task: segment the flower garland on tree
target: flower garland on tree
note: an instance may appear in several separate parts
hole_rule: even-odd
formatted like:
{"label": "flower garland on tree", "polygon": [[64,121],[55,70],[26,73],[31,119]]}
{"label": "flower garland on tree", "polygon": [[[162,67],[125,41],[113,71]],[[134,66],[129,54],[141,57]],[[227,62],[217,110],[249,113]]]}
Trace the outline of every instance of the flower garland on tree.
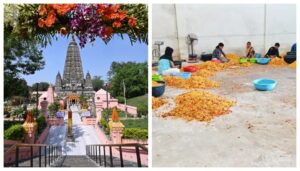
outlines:
{"label": "flower garland on tree", "polygon": [[87,41],[91,42],[95,41],[96,37],[100,37],[103,41],[108,42],[111,38],[114,33],[126,33],[126,31],[133,29],[137,26],[137,19],[132,15],[128,15],[126,11],[122,9],[119,4],[44,4],[39,6],[39,10],[38,15],[39,16],[37,24],[40,29],[54,29],[58,27],[59,31],[62,35],[73,34],[77,35],[80,41],[79,46],[84,47]]}

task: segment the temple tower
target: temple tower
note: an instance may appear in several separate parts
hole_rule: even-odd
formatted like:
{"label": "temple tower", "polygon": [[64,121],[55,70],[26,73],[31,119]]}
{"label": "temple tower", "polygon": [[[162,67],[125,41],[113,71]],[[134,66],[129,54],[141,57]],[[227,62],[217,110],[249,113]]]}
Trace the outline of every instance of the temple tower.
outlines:
{"label": "temple tower", "polygon": [[82,64],[80,54],[79,48],[73,36],[72,35],[72,39],[68,46],[66,58],[64,66],[63,79],[61,76],[59,72],[56,76],[55,88],[55,92],[60,96],[65,96],[69,94],[73,94],[75,93],[79,95],[83,95],[82,94],[87,96],[92,97],[94,93],[91,78],[89,71],[86,75],[86,79],[84,79]]}

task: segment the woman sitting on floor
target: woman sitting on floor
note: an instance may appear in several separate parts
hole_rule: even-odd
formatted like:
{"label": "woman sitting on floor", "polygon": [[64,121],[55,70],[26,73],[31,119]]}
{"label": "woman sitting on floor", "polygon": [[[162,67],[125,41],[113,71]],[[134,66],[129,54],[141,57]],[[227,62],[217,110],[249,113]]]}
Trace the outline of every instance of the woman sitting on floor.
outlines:
{"label": "woman sitting on floor", "polygon": [[170,47],[166,47],[164,55],[160,57],[158,64],[158,73],[161,75],[175,75],[175,74],[180,72],[180,71],[174,64],[173,57],[172,59],[173,49]]}
{"label": "woman sitting on floor", "polygon": [[280,44],[279,43],[275,43],[275,46],[270,47],[266,55],[265,56],[265,57],[269,57],[272,58],[277,57],[281,58],[281,56],[279,54],[279,50]]}
{"label": "woman sitting on floor", "polygon": [[217,59],[221,61],[223,63],[230,61],[226,58],[225,52],[224,54],[223,49],[224,45],[223,43],[219,43],[217,47],[216,45],[215,51],[214,49],[212,56],[212,59]]}
{"label": "woman sitting on floor", "polygon": [[255,57],[255,51],[251,44],[251,42],[247,42],[246,47],[246,58],[251,58]]}

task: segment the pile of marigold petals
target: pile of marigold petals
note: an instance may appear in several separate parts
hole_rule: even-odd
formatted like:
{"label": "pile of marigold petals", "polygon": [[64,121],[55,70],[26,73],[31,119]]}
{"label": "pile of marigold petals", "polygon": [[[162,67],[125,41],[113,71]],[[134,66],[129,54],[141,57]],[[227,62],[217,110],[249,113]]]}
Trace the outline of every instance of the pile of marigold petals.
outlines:
{"label": "pile of marigold petals", "polygon": [[294,63],[289,64],[290,67],[296,69],[296,61],[292,62]]}
{"label": "pile of marigold petals", "polygon": [[277,67],[287,66],[289,65],[285,62],[283,58],[279,58],[275,57],[276,58],[272,58],[269,63],[269,65]]}
{"label": "pile of marigold petals", "polygon": [[224,63],[218,63],[209,61],[199,64],[194,65],[197,69],[197,70],[193,75],[197,76],[201,76],[206,78],[211,76],[215,75],[216,72],[231,68],[248,67],[252,65],[252,64],[248,62],[243,64],[239,64],[240,58],[241,57],[235,54],[227,54],[226,56],[229,61],[230,62]]}
{"label": "pile of marigold petals", "polygon": [[194,120],[203,121],[209,121],[213,119],[214,117],[230,113],[231,112],[230,107],[234,106],[235,102],[226,99],[219,96],[217,96],[205,91],[193,91],[177,96],[175,100],[176,106],[176,108],[175,108],[169,112],[163,114],[162,117],[169,117],[167,116],[178,118],[182,118],[188,121]]}
{"label": "pile of marigold petals", "polygon": [[152,97],[152,109],[156,109],[165,104],[167,102],[165,100],[160,98]]}
{"label": "pile of marigold petals", "polygon": [[206,89],[218,87],[221,85],[217,82],[200,76],[192,76],[188,79],[183,79],[179,77],[171,76],[164,76],[163,79],[165,81],[166,85],[173,87],[188,89]]}

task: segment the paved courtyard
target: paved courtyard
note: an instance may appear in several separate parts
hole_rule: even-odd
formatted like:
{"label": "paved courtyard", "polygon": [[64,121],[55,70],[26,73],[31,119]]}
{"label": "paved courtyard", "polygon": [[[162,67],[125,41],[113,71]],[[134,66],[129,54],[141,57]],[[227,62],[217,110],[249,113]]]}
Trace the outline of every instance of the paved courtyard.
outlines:
{"label": "paved courtyard", "polygon": [[[236,106],[232,107],[232,113],[218,117],[208,123],[195,121],[187,122],[181,119],[160,118],[159,115],[172,109],[175,107],[173,99],[188,90],[167,87],[163,98],[167,99],[168,103],[153,112],[153,136],[153,166],[188,167],[202,166],[219,167],[238,166],[242,167],[257,166],[283,166],[292,167],[296,166],[296,70],[288,67],[282,68],[276,68],[269,66],[256,65],[248,68],[229,70],[217,73],[212,79],[217,80],[221,82],[221,88],[207,90],[213,93],[237,102]],[[278,82],[277,87],[272,91],[264,92],[254,90],[252,82],[255,78],[273,78]]]}
{"label": "paved courtyard", "polygon": [[46,141],[45,144],[53,144],[60,145],[63,147],[63,151],[64,155],[86,155],[86,145],[91,144],[101,144],[101,142],[96,135],[96,133],[94,127],[90,125],[88,126],[83,125],[80,118],[79,111],[77,106],[71,106],[71,108],[73,116],[73,133],[75,141],[73,142],[66,142],[68,117],[66,113],[64,118],[65,122],[63,126],[53,126],[50,128],[48,136]]}

